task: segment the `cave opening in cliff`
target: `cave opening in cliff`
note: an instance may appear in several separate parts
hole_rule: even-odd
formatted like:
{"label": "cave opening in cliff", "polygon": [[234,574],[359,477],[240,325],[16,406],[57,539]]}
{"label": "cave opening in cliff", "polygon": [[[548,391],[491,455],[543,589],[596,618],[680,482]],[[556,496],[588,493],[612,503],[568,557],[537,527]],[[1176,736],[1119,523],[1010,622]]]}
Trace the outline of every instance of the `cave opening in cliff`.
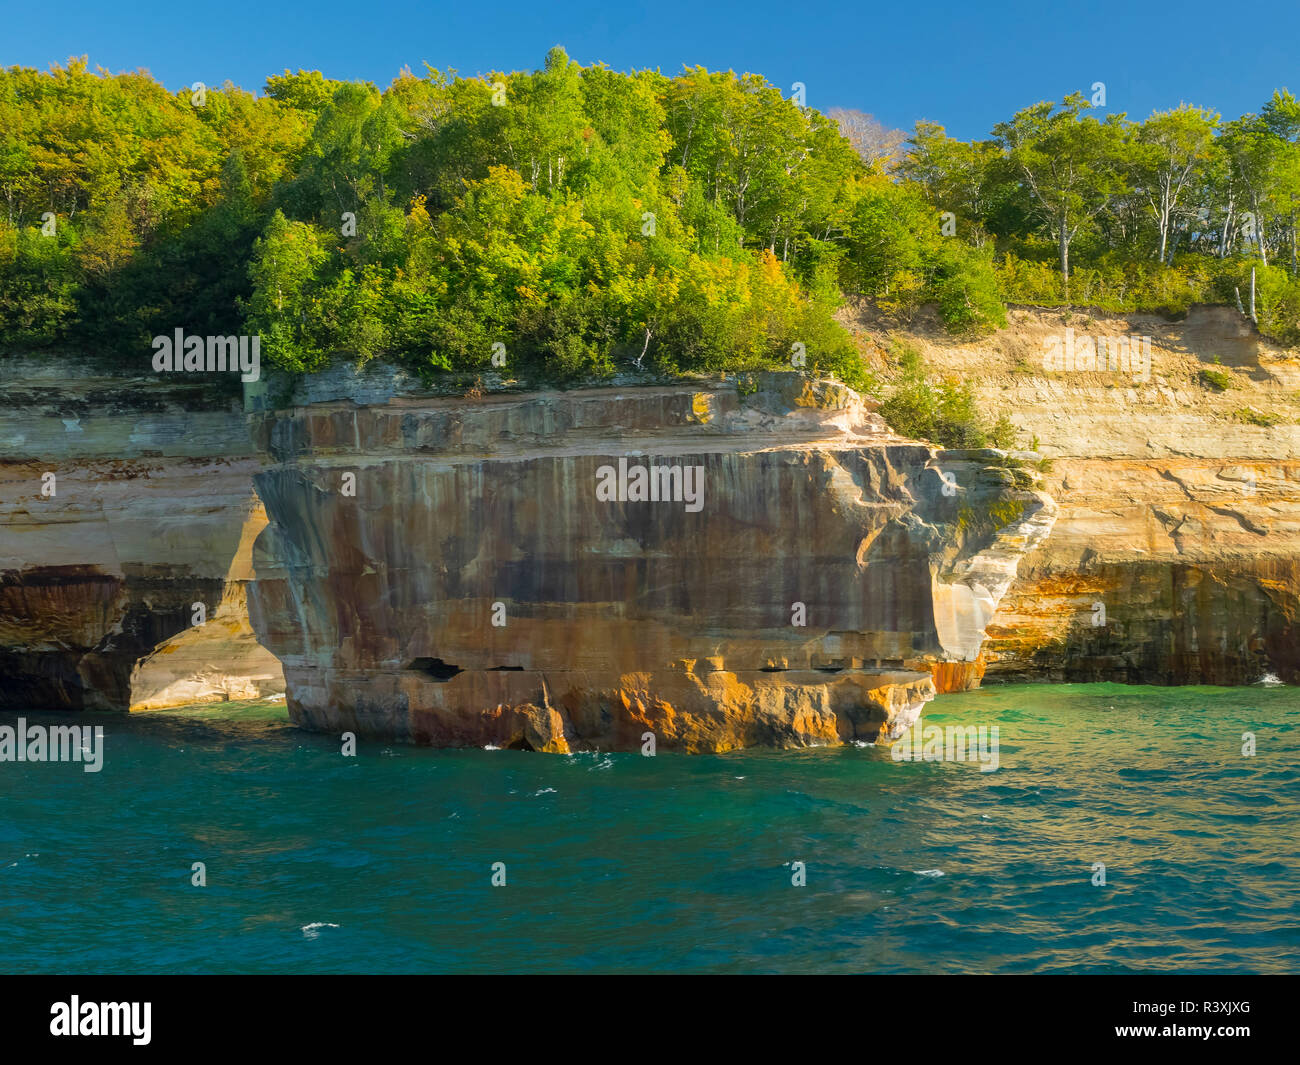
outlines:
{"label": "cave opening in cliff", "polygon": [[415,659],[409,664],[408,669],[423,672],[436,681],[445,682],[451,679],[463,671],[461,667],[447,663],[437,657],[420,657]]}

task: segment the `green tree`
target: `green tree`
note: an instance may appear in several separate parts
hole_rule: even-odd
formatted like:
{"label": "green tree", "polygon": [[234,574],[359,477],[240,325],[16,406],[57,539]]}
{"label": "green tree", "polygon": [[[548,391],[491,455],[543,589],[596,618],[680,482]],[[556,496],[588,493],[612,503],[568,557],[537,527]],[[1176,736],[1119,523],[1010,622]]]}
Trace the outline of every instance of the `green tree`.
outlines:
{"label": "green tree", "polygon": [[1059,107],[1044,101],[1018,112],[1010,121],[996,125],[994,132],[1042,224],[1058,248],[1060,271],[1068,302],[1070,269],[1069,254],[1072,242],[1111,202],[1127,190],[1123,163],[1124,115],[1110,115],[1103,123],[1084,113],[1091,106],[1080,92],[1067,96]]}
{"label": "green tree", "polygon": [[1199,169],[1209,160],[1219,119],[1217,114],[1183,105],[1178,109],[1155,113],[1134,130],[1126,153],[1131,184],[1145,202],[1155,221],[1158,234],[1157,262],[1171,261],[1173,235],[1179,218],[1190,214],[1187,196],[1196,185]]}

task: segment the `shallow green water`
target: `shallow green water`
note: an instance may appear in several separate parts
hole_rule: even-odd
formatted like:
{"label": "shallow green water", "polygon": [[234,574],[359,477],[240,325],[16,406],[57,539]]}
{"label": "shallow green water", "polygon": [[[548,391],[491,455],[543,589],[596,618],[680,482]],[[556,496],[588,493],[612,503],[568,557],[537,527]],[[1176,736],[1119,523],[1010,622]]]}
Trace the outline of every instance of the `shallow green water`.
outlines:
{"label": "shallow green water", "polygon": [[[0,965],[9,972],[824,971],[958,972],[1293,971],[1300,967],[1300,689],[1127,688],[1123,685],[1001,687],[938,700],[927,723],[1000,726],[1000,769],[982,774],[974,763],[895,762],[885,749],[845,748],[706,756],[589,754],[567,757],[504,751],[440,752],[363,744],[356,759],[341,758],[338,742],[288,727],[282,706],[75,719],[105,725],[105,766],[95,774],[73,764],[0,763]],[[207,887],[190,885],[194,861],[206,863]],[[806,863],[806,887],[791,886],[793,861]],[[1242,757],[1242,732],[1256,734],[1258,754]],[[492,887],[492,863],[505,862],[506,886]],[[67,723],[71,718],[26,714],[29,723]],[[1093,886],[1095,862],[1105,862],[1107,886]]]}

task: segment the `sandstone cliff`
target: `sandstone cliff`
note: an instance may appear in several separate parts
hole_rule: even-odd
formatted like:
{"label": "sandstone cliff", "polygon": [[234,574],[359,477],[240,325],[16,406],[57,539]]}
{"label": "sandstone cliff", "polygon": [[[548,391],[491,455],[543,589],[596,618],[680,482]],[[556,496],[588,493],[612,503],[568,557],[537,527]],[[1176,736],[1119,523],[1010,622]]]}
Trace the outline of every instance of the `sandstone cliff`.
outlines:
{"label": "sandstone cliff", "polygon": [[[1007,329],[979,343],[955,342],[923,316],[902,335],[937,369],[970,381],[991,417],[1006,412],[1019,428],[1028,469],[998,452],[946,452],[895,436],[854,392],[791,374],[545,393],[434,394],[396,370],[343,368],[301,381],[287,398],[260,384],[245,397],[215,395],[206,381],[132,374],[89,361],[0,359],[0,707],[144,709],[286,691],[290,716],[304,726],[423,743],[569,749],[640,747],[646,731],[663,747],[702,750],[889,739],[935,694],[993,679],[1108,680],[1166,683],[1250,683],[1269,675],[1300,681],[1300,361],[1266,343],[1236,310],[1195,307],[1184,321],[1016,310]],[[1079,336],[1150,336],[1150,375],[1045,367],[1044,352],[1069,329]],[[701,473],[700,504],[600,498],[601,468],[669,465]],[[865,348],[882,353],[890,331],[859,320]]]}
{"label": "sandstone cliff", "polygon": [[[165,380],[84,359],[28,359],[0,358],[0,685],[0,708],[117,709],[179,704],[284,691],[282,673],[274,657],[256,643],[242,607],[243,586],[251,576],[247,548],[265,520],[250,484],[260,462],[247,433],[240,395],[214,395],[209,382],[185,378]],[[194,603],[201,603],[209,620],[195,628]],[[241,536],[247,541],[242,568],[238,558]]]}
{"label": "sandstone cliff", "polygon": [[[972,683],[986,624],[1014,576],[1017,559],[1049,532],[1054,505],[995,452],[953,453],[894,437],[852,390],[790,374],[652,387],[439,399],[374,372],[313,378],[291,408],[254,414],[253,435],[274,462],[255,479],[271,523],[258,539],[249,608],[258,637],[284,664],[291,717],[304,726],[444,746],[492,744],[554,751],[638,748],[649,731],[662,749],[721,750],[753,745],[794,746],[892,737],[910,724],[936,686]],[[620,465],[698,470],[703,498],[650,501],[602,498],[598,486]]]}
{"label": "sandstone cliff", "polygon": [[[954,342],[923,317],[906,332],[932,366],[972,383],[990,415],[1005,413],[1052,463],[1043,486],[1061,507],[1052,535],[1029,552],[991,622],[985,651],[988,678],[1228,684],[1251,683],[1271,674],[1290,683],[1300,682],[1300,424],[1300,360],[1263,340],[1248,319],[1230,307],[1193,307],[1184,320],[1021,309],[1012,311],[1008,329],[977,343]],[[1044,356],[1068,331],[1077,343],[1084,337],[1148,336],[1152,342],[1149,379],[1110,370],[1047,370]],[[864,335],[883,343],[889,332],[858,321]]]}

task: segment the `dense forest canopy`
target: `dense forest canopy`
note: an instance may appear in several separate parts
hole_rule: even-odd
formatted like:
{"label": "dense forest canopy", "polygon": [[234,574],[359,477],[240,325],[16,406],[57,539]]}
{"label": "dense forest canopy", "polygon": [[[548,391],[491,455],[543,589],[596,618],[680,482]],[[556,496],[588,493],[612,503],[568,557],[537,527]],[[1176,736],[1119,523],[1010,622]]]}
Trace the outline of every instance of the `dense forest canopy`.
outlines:
{"label": "dense forest canopy", "polygon": [[1255,114],[1231,121],[1187,105],[1138,122],[1093,108],[1081,94],[1023,109],[982,141],[962,142],[923,122],[908,141],[855,112],[806,109],[758,76],[688,69],[676,76],[576,65],[557,47],[539,71],[466,78],[430,69],[422,78],[405,71],[385,90],[302,71],[269,78],[260,97],[230,86],[169,92],[146,74],[91,72],[83,58],[45,72],[13,67],[0,73],[0,343],[10,349],[83,347],[147,354],[149,337],[182,327],[192,334],[257,333],[273,366],[309,372],[335,356],[397,359],[423,371],[488,371],[494,344],[505,344],[510,371],[564,381],[638,367],[671,373],[790,365],[792,351],[806,351],[808,368],[869,384],[851,338],[833,316],[846,297],[870,300],[879,314],[904,319],[930,301],[955,333],[980,333],[1003,323],[1005,302],[1176,311],[1193,301],[1234,302],[1256,269],[1260,328],[1287,343],[1299,342],[1300,103],[1281,90]]}

